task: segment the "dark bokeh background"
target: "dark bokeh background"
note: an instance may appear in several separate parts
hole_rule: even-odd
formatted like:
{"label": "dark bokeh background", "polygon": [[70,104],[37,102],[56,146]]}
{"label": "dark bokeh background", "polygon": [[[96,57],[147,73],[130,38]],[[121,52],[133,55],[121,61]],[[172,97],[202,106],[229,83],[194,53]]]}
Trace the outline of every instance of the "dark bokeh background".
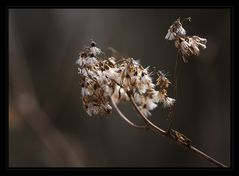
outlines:
{"label": "dark bokeh background", "polygon": [[[207,49],[202,51],[200,57],[192,57],[188,64],[181,63],[179,72],[177,106],[176,117],[173,128],[184,133],[192,140],[194,145],[205,152],[226,165],[230,165],[230,10],[224,9],[106,9],[9,9],[9,166],[65,166],[69,167],[96,166],[128,166],[185,167],[212,167],[209,163],[195,156],[178,146],[151,132],[140,131],[129,126],[123,121],[115,111],[108,117],[89,117],[82,108],[79,79],[75,62],[81,49],[93,39],[104,52],[109,45],[114,48],[123,56],[130,56],[140,60],[144,66],[150,65],[167,72],[169,77],[172,81],[176,56],[176,50],[173,43],[164,39],[168,29],[172,22],[179,17],[192,17],[192,22],[184,25],[189,35],[195,34],[208,39]],[[152,120],[163,128],[167,127],[167,110],[160,107],[152,112]],[[122,104],[120,108],[134,121],[141,122],[128,104]],[[169,96],[174,91],[170,87]]]}

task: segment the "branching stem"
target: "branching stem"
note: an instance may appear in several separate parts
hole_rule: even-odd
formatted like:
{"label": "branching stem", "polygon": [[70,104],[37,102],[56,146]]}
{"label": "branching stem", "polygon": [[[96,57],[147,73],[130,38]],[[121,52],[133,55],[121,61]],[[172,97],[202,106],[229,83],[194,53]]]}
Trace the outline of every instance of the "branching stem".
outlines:
{"label": "branching stem", "polygon": [[124,120],[130,125],[136,128],[145,129],[148,127],[146,125],[142,125],[141,127],[141,125],[137,125],[130,121],[120,110],[115,102],[111,96],[111,102],[114,107],[122,119]]}
{"label": "branching stem", "polygon": [[166,138],[171,140],[177,144],[185,148],[190,151],[197,156],[198,156],[208,161],[216,166],[220,167],[224,167],[226,168],[227,166],[223,164],[211,157],[206,154],[195,147],[191,145],[191,140],[190,140],[184,135],[170,128],[170,131],[166,131],[162,129],[156,125],[152,122],[146,117],[144,115],[140,110],[134,100],[131,92],[127,90],[127,94],[130,99],[130,100],[134,107],[136,109],[140,116],[145,122],[148,127],[154,132]]}

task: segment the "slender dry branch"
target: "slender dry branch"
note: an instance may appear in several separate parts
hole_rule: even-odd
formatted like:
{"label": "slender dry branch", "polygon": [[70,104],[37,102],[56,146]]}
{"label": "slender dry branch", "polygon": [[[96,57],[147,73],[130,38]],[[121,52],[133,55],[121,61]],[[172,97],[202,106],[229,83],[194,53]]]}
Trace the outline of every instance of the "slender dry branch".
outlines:
{"label": "slender dry branch", "polygon": [[[178,65],[179,59],[179,54],[177,51],[177,56],[175,64],[174,77],[174,97],[177,101],[177,84],[178,71],[179,63]],[[175,117],[176,113],[176,103],[178,102],[176,101],[173,106],[172,109],[171,113],[169,115],[169,121],[170,119],[169,125],[167,131],[169,132],[172,127]]]}
{"label": "slender dry branch", "polygon": [[190,151],[191,151],[201,157],[207,160],[213,164],[218,166],[219,167],[223,167],[227,168],[227,166],[219,162],[213,158],[207,155],[193,146],[190,146]]}
{"label": "slender dry branch", "polygon": [[120,110],[116,104],[112,97],[111,98],[111,102],[114,107],[122,119],[124,120],[130,125],[136,128],[145,129],[148,127],[145,125],[137,125],[130,121]]}
{"label": "slender dry branch", "polygon": [[149,128],[155,132],[160,134],[162,135],[166,134],[166,131],[165,131],[159,127],[155,125],[146,117],[144,115],[140,110],[136,104],[130,92],[128,91],[127,90],[127,94],[129,97],[137,112],[139,113],[140,117],[142,117],[145,122]]}
{"label": "slender dry branch", "polygon": [[164,137],[171,140],[177,144],[187,149],[197,156],[198,156],[208,161],[216,166],[220,167],[224,167],[226,168],[227,166],[223,164],[211,157],[206,154],[195,147],[191,145],[191,140],[189,139],[184,135],[172,129],[169,130],[171,131],[165,131],[156,125],[147,118],[142,113],[135,102],[130,91],[127,91],[127,95],[128,95],[133,105],[137,111],[140,115],[140,116],[146,123],[151,130],[158,134],[159,134]]}

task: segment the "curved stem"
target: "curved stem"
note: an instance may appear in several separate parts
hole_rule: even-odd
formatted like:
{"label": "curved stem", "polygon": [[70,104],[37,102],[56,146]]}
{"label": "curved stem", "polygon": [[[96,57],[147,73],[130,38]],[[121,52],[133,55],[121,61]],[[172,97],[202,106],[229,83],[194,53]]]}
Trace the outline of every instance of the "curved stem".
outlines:
{"label": "curved stem", "polygon": [[134,100],[130,91],[127,91],[127,95],[128,95],[133,105],[137,111],[151,130],[164,137],[171,140],[177,144],[187,149],[196,155],[202,158],[219,167],[228,167],[211,157],[206,154],[195,147],[191,145],[191,142],[187,137],[180,133],[172,129],[169,130],[171,131],[165,131],[156,125],[152,122],[146,117],[143,114],[138,107]]}
{"label": "curved stem", "polygon": [[[126,91],[126,92],[131,102],[140,116],[145,122],[148,127],[154,132],[166,138],[187,149],[196,155],[208,161],[216,166],[220,167],[224,167],[226,168],[227,166],[223,164],[211,157],[206,154],[195,147],[191,145],[191,139],[190,141],[187,137],[180,133],[172,129],[171,127],[166,131],[162,129],[156,125],[152,122],[146,117],[144,115],[138,107],[133,98],[132,93],[130,90]],[[116,109],[121,116],[127,122],[131,125],[134,124],[127,119],[122,113],[119,113],[120,112],[117,106],[116,105]],[[115,83],[121,87],[122,87],[120,84],[113,80]],[[172,126],[172,122],[171,120],[171,124]],[[111,102],[114,103],[114,102],[115,101]]]}
{"label": "curved stem", "polygon": [[148,127],[145,125],[144,126],[142,125],[143,126],[137,125],[132,122],[126,117],[125,116],[120,110],[116,104],[112,97],[111,98],[111,102],[114,107],[122,119],[124,120],[130,125],[136,128],[145,129]]}
{"label": "curved stem", "polygon": [[154,124],[146,117],[144,115],[140,110],[134,100],[130,92],[127,92],[127,94],[135,108],[139,114],[143,119],[150,129],[157,133],[161,134],[162,135],[166,134],[166,133],[165,131]]}

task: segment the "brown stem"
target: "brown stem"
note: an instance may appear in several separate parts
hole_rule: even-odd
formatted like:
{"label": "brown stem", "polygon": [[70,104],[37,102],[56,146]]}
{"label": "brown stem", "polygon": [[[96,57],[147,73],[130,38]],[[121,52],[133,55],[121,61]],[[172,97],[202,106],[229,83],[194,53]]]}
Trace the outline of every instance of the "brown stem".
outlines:
{"label": "brown stem", "polygon": [[124,120],[130,125],[136,128],[142,129],[146,129],[148,127],[146,125],[142,125],[141,127],[141,125],[137,125],[130,121],[120,110],[116,104],[112,97],[111,98],[111,102],[114,107],[122,119]]}
{"label": "brown stem", "polygon": [[223,164],[211,157],[207,155],[193,146],[190,146],[190,151],[191,151],[201,157],[207,160],[213,164],[218,166],[219,167],[223,167],[227,168],[227,166]]}
{"label": "brown stem", "polygon": [[163,135],[167,133],[165,131],[154,124],[146,117],[144,115],[140,110],[136,104],[130,92],[128,91],[127,90],[127,94],[135,108],[138,113],[139,113],[140,117],[142,117],[145,122],[149,128],[155,132],[160,134]]}
{"label": "brown stem", "polygon": [[[126,91],[126,92],[131,102],[136,110],[140,116],[145,122],[148,128],[150,129],[157,134],[159,134],[164,137],[187,149],[196,155],[208,161],[216,166],[220,167],[224,167],[226,168],[227,166],[223,164],[211,157],[206,154],[195,147],[191,145],[191,141],[184,135],[174,130],[170,127],[170,129],[166,131],[162,129],[156,125],[152,122],[146,117],[144,115],[138,107],[133,98],[132,93],[130,90]],[[116,84],[123,88],[124,87],[112,79]],[[177,64],[176,62],[175,71],[176,69],[175,73],[177,73]],[[124,120],[129,119],[124,116],[125,117]],[[175,90],[177,90],[176,87]],[[178,61],[178,56],[177,59]],[[172,125],[172,120],[171,123]]]}
{"label": "brown stem", "polygon": [[177,52],[177,57],[175,65],[174,76],[174,97],[176,100],[172,108],[172,110],[170,114],[169,115],[169,121],[170,119],[169,125],[167,131],[168,133],[172,127],[174,119],[175,119],[176,108],[177,94],[177,83],[178,69],[179,65],[178,67],[179,54]]}
{"label": "brown stem", "polygon": [[141,118],[143,118],[148,127],[153,131],[158,134],[159,134],[164,137],[171,140],[177,144],[187,149],[196,155],[208,161],[216,166],[221,167],[228,167],[211,157],[206,154],[198,149],[191,145],[191,141],[182,134],[172,129],[171,128],[169,132],[167,131],[165,131],[156,125],[152,122],[146,117],[144,115],[140,110],[136,104],[130,91],[127,91],[127,95],[128,95],[133,105],[137,111],[140,115]]}

